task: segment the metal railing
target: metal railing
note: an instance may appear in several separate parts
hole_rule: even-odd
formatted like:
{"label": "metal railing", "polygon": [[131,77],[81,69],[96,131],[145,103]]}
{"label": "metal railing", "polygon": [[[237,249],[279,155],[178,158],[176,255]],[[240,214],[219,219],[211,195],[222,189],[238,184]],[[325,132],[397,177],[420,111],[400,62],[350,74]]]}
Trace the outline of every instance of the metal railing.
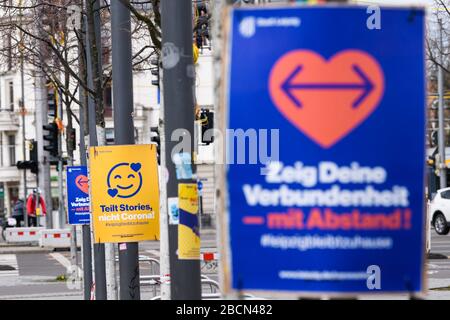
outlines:
{"label": "metal railing", "polygon": [[[161,300],[161,295],[157,295],[160,290],[161,280],[160,269],[160,263],[158,259],[149,257],[144,255],[139,255],[139,263],[150,263],[150,275],[140,275],[140,286],[145,287],[151,287],[151,291],[153,295],[152,300]],[[207,300],[214,300],[223,299],[222,295],[220,291],[220,286],[218,282],[212,279],[205,275],[201,275],[202,299]],[[245,300],[258,300],[263,299],[254,296],[250,294],[242,294],[240,297]],[[120,261],[117,255],[115,258],[116,262]]]}
{"label": "metal railing", "polygon": [[[145,275],[140,277],[140,285],[144,287],[145,286],[151,286],[152,288],[153,298],[151,299],[160,299],[160,296],[157,295],[158,289],[158,288],[161,284],[161,276],[159,275]],[[219,283],[203,275],[202,276],[201,282],[202,288],[202,292],[204,287],[205,286],[209,287],[209,292],[207,293],[202,293],[205,295],[212,295],[211,294],[220,296],[220,290]]]}

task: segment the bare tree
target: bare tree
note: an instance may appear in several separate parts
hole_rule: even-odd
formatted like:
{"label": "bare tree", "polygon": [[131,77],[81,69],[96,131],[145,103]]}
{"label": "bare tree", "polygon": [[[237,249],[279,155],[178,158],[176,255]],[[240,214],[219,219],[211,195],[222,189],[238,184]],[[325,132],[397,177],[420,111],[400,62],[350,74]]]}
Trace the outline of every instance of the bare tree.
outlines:
{"label": "bare tree", "polygon": [[[87,97],[79,100],[79,91],[81,87],[85,93],[91,96],[95,104],[97,126],[105,127],[105,114],[103,96],[106,88],[110,86],[112,71],[110,60],[111,51],[110,22],[110,12],[109,1],[100,1],[102,5],[96,11],[93,0],[86,0],[83,8],[83,0],[54,0],[50,1],[36,0],[15,1],[5,0],[0,0],[0,32],[3,36],[3,45],[0,51],[0,64],[6,66],[6,71],[14,71],[20,59],[24,59],[25,63],[32,67],[27,69],[31,77],[36,69],[44,73],[50,84],[54,86],[58,93],[68,116],[66,130],[71,133],[73,126],[73,121],[80,122],[73,110],[73,106],[77,104],[79,108],[86,108]],[[159,52],[161,43],[159,0],[124,2],[133,14],[133,26],[132,35],[134,42],[133,64],[136,71],[144,71],[150,68],[149,58]],[[77,30],[72,26],[68,26],[69,13],[68,8],[75,5],[81,8],[81,20],[86,22],[90,43],[86,46],[84,42],[86,35],[83,30]],[[87,71],[87,49],[91,56],[91,66],[94,85],[90,87],[86,77]],[[99,14],[102,27],[99,42],[94,31],[94,14]],[[66,135],[68,157],[73,157],[73,147],[72,135]],[[103,57],[103,66],[99,65],[99,56]],[[101,43],[101,47],[97,47],[97,43]]]}

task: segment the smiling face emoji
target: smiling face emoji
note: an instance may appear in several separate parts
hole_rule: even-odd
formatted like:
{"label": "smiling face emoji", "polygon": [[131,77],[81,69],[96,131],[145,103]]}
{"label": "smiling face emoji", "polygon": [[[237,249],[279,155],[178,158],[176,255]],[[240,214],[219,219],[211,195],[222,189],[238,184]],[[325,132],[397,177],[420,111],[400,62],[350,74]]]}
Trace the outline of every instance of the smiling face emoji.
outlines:
{"label": "smiling face emoji", "polygon": [[142,176],[140,172],[141,167],[141,163],[119,163],[111,168],[108,174],[107,181],[108,189],[108,193],[111,197],[128,198],[132,197],[138,193],[142,186]]}

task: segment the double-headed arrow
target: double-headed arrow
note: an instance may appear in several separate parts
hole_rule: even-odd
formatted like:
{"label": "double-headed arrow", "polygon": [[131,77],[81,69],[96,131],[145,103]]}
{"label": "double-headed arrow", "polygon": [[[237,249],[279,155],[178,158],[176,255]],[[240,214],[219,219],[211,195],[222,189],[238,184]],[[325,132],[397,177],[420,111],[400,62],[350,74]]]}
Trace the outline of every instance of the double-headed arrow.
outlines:
{"label": "double-headed arrow", "polygon": [[83,180],[82,181],[83,177],[79,177],[79,180],[78,178],[77,182],[81,187],[83,184],[87,184],[88,182],[88,180]]}
{"label": "double-headed arrow", "polygon": [[301,101],[294,96],[292,92],[294,90],[362,90],[362,94],[355,100],[353,104],[353,108],[357,108],[372,91],[374,89],[374,85],[366,75],[362,71],[357,65],[352,65],[353,70],[359,77],[363,81],[360,83],[294,83],[294,78],[301,72],[303,68],[302,66],[298,66],[291,74],[281,86],[281,87],[286,94],[294,103],[298,107],[302,107]]}

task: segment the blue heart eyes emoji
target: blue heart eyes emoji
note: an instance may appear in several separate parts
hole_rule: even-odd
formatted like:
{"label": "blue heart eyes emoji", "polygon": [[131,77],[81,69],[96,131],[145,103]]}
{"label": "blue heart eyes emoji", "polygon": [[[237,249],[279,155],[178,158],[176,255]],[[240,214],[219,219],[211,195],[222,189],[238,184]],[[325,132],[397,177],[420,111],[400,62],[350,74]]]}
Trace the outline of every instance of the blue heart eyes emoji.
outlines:
{"label": "blue heart eyes emoji", "polygon": [[115,198],[130,198],[136,195],[141,189],[143,182],[141,171],[142,167],[142,163],[130,163],[122,162],[124,163],[119,163],[113,166],[108,173],[107,178],[107,193],[110,197]]}

